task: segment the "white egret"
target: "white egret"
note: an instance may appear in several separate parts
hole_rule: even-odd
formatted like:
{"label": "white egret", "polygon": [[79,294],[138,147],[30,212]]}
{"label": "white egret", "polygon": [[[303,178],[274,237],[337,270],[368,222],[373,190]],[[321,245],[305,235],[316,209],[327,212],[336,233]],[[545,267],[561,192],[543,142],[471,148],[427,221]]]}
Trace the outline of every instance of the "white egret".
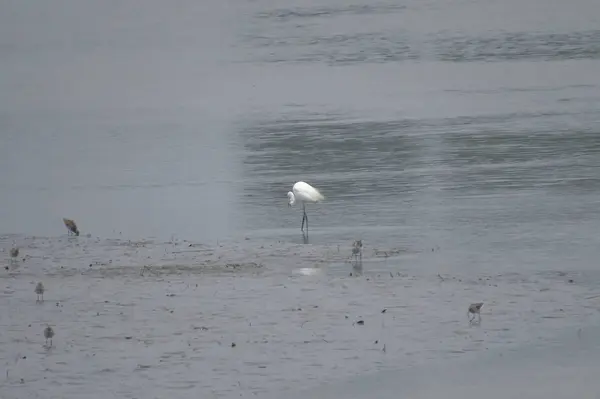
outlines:
{"label": "white egret", "polygon": [[302,221],[301,230],[304,231],[304,223],[306,219],[306,230],[308,234],[308,219],[305,208],[306,203],[315,203],[324,200],[325,198],[317,189],[313,187],[309,184],[301,181],[295,183],[291,191],[287,193],[289,207],[293,206],[297,201],[301,201],[303,208],[303,217]]}

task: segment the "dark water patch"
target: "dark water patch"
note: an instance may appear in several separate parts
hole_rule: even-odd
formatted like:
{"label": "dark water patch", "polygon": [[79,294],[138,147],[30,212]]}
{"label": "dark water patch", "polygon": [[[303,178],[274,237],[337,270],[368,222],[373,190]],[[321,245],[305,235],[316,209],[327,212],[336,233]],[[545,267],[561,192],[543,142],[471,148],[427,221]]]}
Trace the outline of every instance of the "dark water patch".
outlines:
{"label": "dark water patch", "polygon": [[388,3],[375,3],[373,4],[352,4],[336,6],[319,6],[307,7],[285,8],[279,8],[267,11],[262,11],[254,15],[259,19],[274,20],[274,22],[297,22],[301,19],[324,18],[331,18],[348,15],[368,15],[387,14],[402,10],[407,6]]}
{"label": "dark water patch", "polygon": [[[248,150],[244,162],[249,168],[247,172],[253,183],[246,184],[245,193],[249,199],[277,198],[290,188],[282,185],[284,181],[293,181],[297,168],[302,165],[303,177],[317,179],[329,187],[321,187],[326,197],[330,197],[329,192],[334,193],[337,200],[350,196],[376,195],[380,197],[396,195],[401,192],[427,190],[434,183],[442,190],[459,191],[464,194],[473,189],[492,192],[503,192],[507,189],[524,190],[539,188],[563,187],[576,190],[597,191],[600,184],[594,171],[599,166],[597,160],[600,149],[600,126],[588,125],[587,130],[578,129],[576,122],[560,128],[543,125],[532,131],[531,125],[550,117],[558,119],[567,115],[558,113],[522,113],[414,120],[364,121],[321,123],[313,118],[308,121],[271,121],[251,126],[242,132]],[[320,177],[320,170],[328,170],[328,176]],[[437,145],[437,150],[431,151],[431,145]]]}
{"label": "dark water patch", "polygon": [[600,30],[591,30],[589,31],[576,31],[565,33],[517,32],[496,33],[492,35],[488,34],[476,37],[470,36],[439,37],[433,41],[436,57],[443,61],[462,62],[485,61],[489,62],[515,60],[545,60],[592,59],[600,59]]}
{"label": "dark water patch", "polygon": [[424,36],[399,28],[364,32],[340,33],[325,35],[309,26],[298,26],[284,32],[277,30],[246,35],[246,40],[258,50],[249,60],[271,63],[320,63],[330,65],[359,65],[373,63],[392,63],[415,60],[453,62],[539,61],[581,59],[600,59],[600,30],[576,31],[562,34],[531,32],[489,32],[476,36],[456,35],[440,32]]}
{"label": "dark water patch", "polygon": [[535,86],[527,87],[511,87],[488,89],[449,89],[444,90],[451,93],[468,94],[492,94],[518,92],[516,93],[539,92],[558,92],[575,89],[584,89],[582,90],[594,89],[598,87],[597,85],[589,84],[576,84],[572,85],[546,87]]}
{"label": "dark water patch", "polygon": [[254,56],[249,60],[270,63],[320,63],[339,66],[375,63],[384,63],[414,60],[421,58],[421,50],[408,40],[404,32],[399,32],[393,35],[385,32],[368,32],[366,33],[348,33],[329,36],[316,36],[308,34],[293,37],[260,35],[248,35],[247,40],[257,48],[257,54],[265,54]]}

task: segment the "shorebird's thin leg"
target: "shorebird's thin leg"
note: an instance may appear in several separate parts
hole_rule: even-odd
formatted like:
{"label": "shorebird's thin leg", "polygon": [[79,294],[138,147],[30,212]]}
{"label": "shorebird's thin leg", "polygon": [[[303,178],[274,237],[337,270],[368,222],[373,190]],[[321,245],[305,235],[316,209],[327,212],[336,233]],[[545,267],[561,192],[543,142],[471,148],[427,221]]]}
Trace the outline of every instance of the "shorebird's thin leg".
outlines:
{"label": "shorebird's thin leg", "polygon": [[303,202],[303,209],[304,217],[306,220],[306,231],[308,235],[308,219],[305,208],[305,204]]}
{"label": "shorebird's thin leg", "polygon": [[[305,206],[304,202],[303,205],[303,215],[301,227],[301,231],[304,231],[304,225],[306,217]],[[308,225],[307,228],[308,230]]]}

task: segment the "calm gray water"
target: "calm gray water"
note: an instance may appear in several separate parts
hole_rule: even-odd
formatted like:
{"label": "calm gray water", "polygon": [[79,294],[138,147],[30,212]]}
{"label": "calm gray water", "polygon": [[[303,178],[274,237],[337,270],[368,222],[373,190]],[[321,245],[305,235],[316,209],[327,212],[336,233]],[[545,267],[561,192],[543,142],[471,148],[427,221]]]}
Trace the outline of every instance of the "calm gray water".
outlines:
{"label": "calm gray water", "polygon": [[[7,397],[59,396],[104,398],[109,387],[114,397],[235,397],[288,392],[379,371],[422,367],[517,345],[544,345],[557,330],[573,331],[598,321],[600,166],[600,3],[594,0],[517,0],[374,1],[181,1],[83,2],[62,0],[34,3],[0,0],[0,245],[7,250],[15,240],[25,258],[10,266],[6,251],[0,253],[9,269],[2,272],[0,357],[11,371],[1,387]],[[286,193],[298,179],[314,184],[327,197],[324,203],[308,206],[311,233],[307,246],[300,231],[301,210],[287,208]],[[352,240],[364,239],[363,276],[346,263]],[[466,305],[484,300],[484,322],[477,328],[466,324]],[[43,350],[41,332],[47,322],[56,326],[55,348]],[[66,239],[61,217],[75,218],[83,236]],[[48,288],[46,303],[36,304],[33,283],[43,280]],[[150,265],[152,272],[139,275],[142,265]],[[351,323],[364,317],[362,331]]]}

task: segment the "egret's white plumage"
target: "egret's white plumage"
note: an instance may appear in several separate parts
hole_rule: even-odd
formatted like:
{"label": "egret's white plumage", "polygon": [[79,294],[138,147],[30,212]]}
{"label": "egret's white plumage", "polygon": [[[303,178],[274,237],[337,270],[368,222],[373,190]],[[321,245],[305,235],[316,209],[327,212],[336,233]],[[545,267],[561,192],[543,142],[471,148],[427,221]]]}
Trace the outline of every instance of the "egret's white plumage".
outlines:
{"label": "egret's white plumage", "polygon": [[287,193],[288,201],[288,206],[294,206],[297,200],[302,203],[303,209],[303,217],[302,221],[301,230],[304,231],[304,223],[306,219],[307,233],[308,231],[308,219],[305,208],[306,203],[315,203],[324,200],[325,198],[317,189],[313,187],[309,184],[302,181],[298,181],[300,182],[295,183],[291,191]]}

